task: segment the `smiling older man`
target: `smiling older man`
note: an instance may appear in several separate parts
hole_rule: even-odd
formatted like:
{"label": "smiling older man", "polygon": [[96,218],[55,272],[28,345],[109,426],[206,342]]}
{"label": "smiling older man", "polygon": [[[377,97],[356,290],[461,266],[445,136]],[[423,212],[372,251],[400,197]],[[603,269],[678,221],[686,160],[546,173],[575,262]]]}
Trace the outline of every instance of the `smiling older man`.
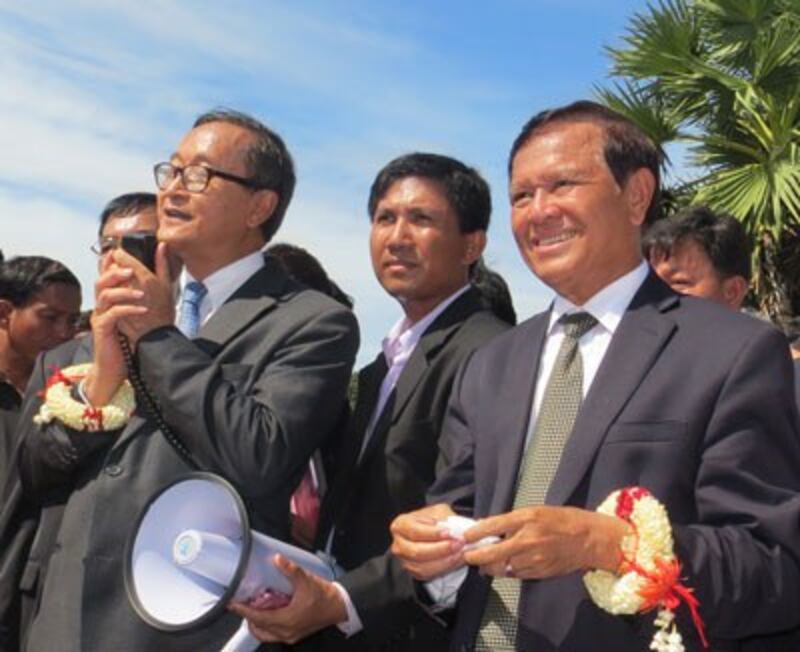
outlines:
{"label": "smiling older man", "polygon": [[[637,485],[648,489],[667,509],[684,582],[694,589],[713,649],[736,650],[751,635],[788,629],[800,620],[800,436],[792,388],[792,370],[784,336],[769,325],[711,302],[676,294],[645,265],[640,252],[640,226],[658,211],[659,153],[650,140],[628,119],[588,101],[537,114],[525,126],[512,147],[509,161],[512,226],[521,254],[533,273],[557,293],[551,308],[487,344],[471,357],[457,377],[441,436],[443,467],[429,495],[430,506],[395,519],[393,549],[416,578],[430,580],[457,569],[470,568],[460,591],[452,649],[565,651],[646,649],[653,634],[653,612],[624,617],[609,614],[592,601],[581,579],[587,568],[617,573],[637,536],[625,519],[594,511],[613,491]],[[440,521],[456,512],[481,519],[461,537],[442,529]],[[678,620],[686,649],[701,649],[701,639],[681,608]]]}

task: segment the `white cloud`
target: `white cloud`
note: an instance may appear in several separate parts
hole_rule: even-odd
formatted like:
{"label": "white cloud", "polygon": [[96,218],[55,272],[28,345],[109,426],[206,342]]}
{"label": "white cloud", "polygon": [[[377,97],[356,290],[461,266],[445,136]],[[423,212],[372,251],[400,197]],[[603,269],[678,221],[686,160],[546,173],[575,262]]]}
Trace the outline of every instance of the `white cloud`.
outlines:
{"label": "white cloud", "polygon": [[25,197],[0,188],[0,231],[2,235],[2,249],[6,258],[17,255],[44,255],[64,263],[80,279],[83,290],[84,307],[92,305],[93,286],[96,276],[96,258],[88,248],[96,240],[97,217],[70,208],[61,203],[36,197]]}
{"label": "white cloud", "polygon": [[[170,153],[195,114],[213,104],[232,104],[268,118],[287,137],[299,165],[298,192],[278,240],[297,242],[319,257],[333,278],[355,299],[364,334],[360,363],[372,358],[385,331],[400,313],[373,278],[367,246],[366,198],[374,174],[390,158],[415,148],[451,153],[482,169],[494,182],[495,206],[504,205],[505,185],[502,157],[486,158],[508,134],[480,112],[515,95],[500,83],[469,80],[449,60],[412,36],[396,34],[385,20],[381,29],[363,26],[380,23],[295,4],[138,2],[10,3],[0,1],[3,30],[0,34],[0,77],[4,82],[0,101],[0,220],[5,254],[40,253],[62,260],[80,276],[89,305],[96,264],[87,248],[94,238],[98,212],[108,199],[123,192],[152,188],[151,165]],[[509,280],[521,317],[544,305],[542,288],[523,266],[508,233],[506,210],[496,210],[487,260]]]}

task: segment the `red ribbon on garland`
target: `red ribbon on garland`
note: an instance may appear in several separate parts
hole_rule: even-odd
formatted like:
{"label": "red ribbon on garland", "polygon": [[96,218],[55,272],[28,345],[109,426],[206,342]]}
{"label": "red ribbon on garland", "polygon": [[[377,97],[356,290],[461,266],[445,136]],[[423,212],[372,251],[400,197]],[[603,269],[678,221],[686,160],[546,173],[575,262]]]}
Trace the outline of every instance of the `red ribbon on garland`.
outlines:
{"label": "red ribbon on garland", "polygon": [[46,381],[44,391],[40,393],[43,397],[46,394],[47,390],[51,388],[52,386],[60,383],[64,383],[68,387],[72,385],[74,381],[65,375],[59,367],[55,365],[51,365],[51,374]]}
{"label": "red ribbon on garland", "polygon": [[[662,607],[674,612],[683,601],[688,608],[704,649],[710,648],[705,633],[705,625],[699,613],[699,600],[693,595],[693,590],[680,582],[682,568],[679,560],[666,561],[660,558],[655,558],[656,571],[651,573],[636,563],[634,559],[625,558],[622,563],[627,567],[646,579],[648,583],[637,592],[645,602],[640,610],[643,613]],[[636,530],[636,526],[631,519],[635,504],[639,499],[651,495],[649,491],[642,487],[629,487],[619,491],[615,512],[618,517],[626,521]]]}

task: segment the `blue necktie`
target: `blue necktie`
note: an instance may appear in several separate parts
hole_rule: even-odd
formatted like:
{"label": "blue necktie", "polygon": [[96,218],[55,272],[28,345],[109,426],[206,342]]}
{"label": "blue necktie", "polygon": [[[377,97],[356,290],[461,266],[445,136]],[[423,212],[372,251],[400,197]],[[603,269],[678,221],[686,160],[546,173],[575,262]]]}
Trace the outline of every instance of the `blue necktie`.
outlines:
{"label": "blue necktie", "polygon": [[206,287],[200,282],[193,281],[186,284],[182,293],[180,315],[178,326],[179,330],[189,338],[193,338],[197,335],[200,325],[200,304],[208,291]]}

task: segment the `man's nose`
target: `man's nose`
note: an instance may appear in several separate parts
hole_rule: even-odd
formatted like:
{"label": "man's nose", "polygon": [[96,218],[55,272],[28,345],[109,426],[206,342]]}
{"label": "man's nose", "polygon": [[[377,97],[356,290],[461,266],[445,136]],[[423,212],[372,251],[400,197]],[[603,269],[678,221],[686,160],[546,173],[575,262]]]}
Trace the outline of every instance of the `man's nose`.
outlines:
{"label": "man's nose", "polygon": [[387,240],[390,245],[402,245],[408,243],[410,240],[410,235],[411,231],[407,220],[401,218],[396,220],[392,226]]}
{"label": "man's nose", "polygon": [[557,215],[558,211],[553,200],[552,194],[545,188],[537,188],[533,194],[530,205],[531,207],[531,218],[535,221],[542,222]]}
{"label": "man's nose", "polygon": [[77,323],[74,317],[58,319],[55,330],[56,336],[61,343],[72,339],[75,335]]}

